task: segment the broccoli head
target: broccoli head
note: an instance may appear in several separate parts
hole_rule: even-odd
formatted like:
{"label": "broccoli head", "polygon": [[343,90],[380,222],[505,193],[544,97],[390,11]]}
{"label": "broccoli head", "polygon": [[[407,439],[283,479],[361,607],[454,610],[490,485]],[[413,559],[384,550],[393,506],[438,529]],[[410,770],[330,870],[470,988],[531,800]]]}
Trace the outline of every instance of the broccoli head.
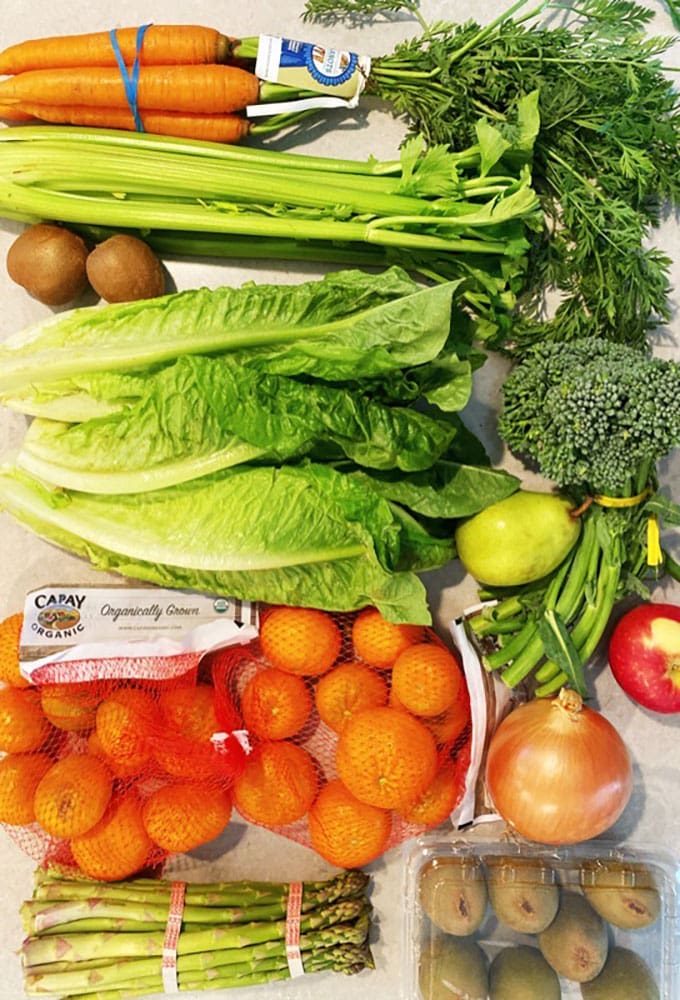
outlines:
{"label": "broccoli head", "polygon": [[561,486],[615,496],[635,491],[635,484],[653,474],[655,464],[680,443],[680,364],[652,357],[636,349],[597,338],[585,338],[567,343],[545,343],[528,353],[510,375],[504,386],[504,403],[499,425],[500,436],[513,451],[534,460],[544,475]]}

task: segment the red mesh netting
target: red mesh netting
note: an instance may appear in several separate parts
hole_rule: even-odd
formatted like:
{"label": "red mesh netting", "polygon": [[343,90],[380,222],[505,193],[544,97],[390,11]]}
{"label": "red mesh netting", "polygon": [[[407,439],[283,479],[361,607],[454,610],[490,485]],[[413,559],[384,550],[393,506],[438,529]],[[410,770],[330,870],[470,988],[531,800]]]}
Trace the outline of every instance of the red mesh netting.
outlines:
{"label": "red mesh netting", "polygon": [[242,772],[234,781],[234,805],[244,818],[316,849],[327,860],[343,868],[367,863],[390,847],[445,820],[461,797],[469,761],[471,727],[467,688],[457,658],[429,628],[390,625],[372,608],[356,614],[330,614],[305,608],[272,608],[263,614],[259,639],[248,646],[228,649],[210,655],[217,700],[229,699],[238,709],[253,748]]}
{"label": "red mesh netting", "polygon": [[[392,846],[446,820],[462,794],[469,760],[471,726],[467,688],[456,656],[429,628],[390,625],[375,610],[333,615],[309,609],[278,607],[263,611],[259,640],[199,656],[109,660],[102,662],[82,662],[43,667],[30,687],[15,674],[0,691],[0,821],[19,845],[39,863],[59,865],[105,881],[123,878],[212,840],[223,831],[234,807],[244,818],[310,846],[339,868],[364,865]],[[0,634],[0,668],[7,657]]]}
{"label": "red mesh netting", "polygon": [[[33,687],[8,686],[0,690],[0,747],[6,754],[0,762],[0,821],[20,847],[39,862],[78,870],[91,877],[106,880],[119,879],[162,862],[171,854],[188,851],[220,835],[232,813],[231,785],[245,763],[245,749],[232,733],[240,724],[228,699],[216,697],[210,670],[192,657],[165,658],[141,663],[126,658],[96,663],[77,662],[42,668]],[[213,735],[222,732],[226,737],[215,742]],[[96,678],[104,666],[108,676]],[[140,677],[129,676],[139,669]]]}

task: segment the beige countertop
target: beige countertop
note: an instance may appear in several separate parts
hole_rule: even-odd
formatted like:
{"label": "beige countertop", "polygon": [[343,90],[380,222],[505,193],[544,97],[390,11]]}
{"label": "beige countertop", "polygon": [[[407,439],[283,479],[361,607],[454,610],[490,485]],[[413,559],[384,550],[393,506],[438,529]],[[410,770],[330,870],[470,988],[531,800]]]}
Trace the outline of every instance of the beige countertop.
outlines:
{"label": "beige countertop", "polygon": [[[120,0],[111,11],[101,0],[63,6],[26,0],[4,0],[1,47],[26,38],[150,22],[208,24],[232,34],[249,35],[267,32],[328,42],[370,54],[388,53],[396,42],[417,29],[409,20],[357,29],[303,25],[298,19],[304,0],[241,4],[211,0],[148,0],[143,4]],[[680,738],[680,718],[654,716],[635,707],[618,689],[604,664],[595,681],[597,702],[628,743],[635,761],[635,795],[611,837],[675,849],[680,842],[680,771],[677,749]],[[322,996],[328,1000],[372,997],[379,1000],[397,997],[401,978],[402,946],[403,852],[397,847],[369,868],[375,877],[374,897],[379,927],[374,951],[378,970],[357,977],[327,976],[270,987],[231,991],[244,999],[268,996],[289,1000]],[[330,870],[312,851],[267,832],[233,822],[218,845],[195,852],[201,878],[317,878]],[[0,513],[0,619],[22,608],[25,591],[48,582],[95,583],[103,577],[83,562],[39,540]],[[376,102],[367,101],[355,112],[310,130],[308,148],[319,154],[359,158],[392,156],[404,133],[403,124]],[[18,949],[21,938],[18,910],[21,900],[30,896],[34,865],[4,833],[0,832],[0,882],[3,900],[0,922],[0,1000],[19,1000],[22,994]],[[244,280],[292,282],[322,272],[321,266],[271,268],[267,263],[168,261],[168,269],[177,289],[240,283]],[[505,453],[495,433],[495,418],[505,365],[493,358],[476,377],[474,397],[465,414],[467,422],[485,439],[495,463],[518,472],[518,464]],[[426,577],[433,612],[440,629],[475,598],[475,586],[456,563]],[[0,340],[51,313],[10,282],[3,265],[0,269]],[[674,316],[669,328],[655,346],[665,355],[680,358],[680,240],[677,218],[665,220],[654,242],[673,256]],[[501,0],[422,0],[425,18],[490,20],[506,6]],[[25,428],[25,417],[0,409],[0,452],[17,445]],[[662,468],[662,485],[680,499],[680,456]],[[22,226],[0,221],[0,260]],[[647,0],[657,13],[654,28],[666,34],[672,30],[664,5]],[[658,594],[680,603],[680,586],[668,585]],[[669,64],[680,65],[680,44],[666,57]],[[220,993],[183,994],[209,1000]],[[671,546],[677,559],[680,546],[676,540]],[[537,483],[536,477],[526,476],[527,483]]]}

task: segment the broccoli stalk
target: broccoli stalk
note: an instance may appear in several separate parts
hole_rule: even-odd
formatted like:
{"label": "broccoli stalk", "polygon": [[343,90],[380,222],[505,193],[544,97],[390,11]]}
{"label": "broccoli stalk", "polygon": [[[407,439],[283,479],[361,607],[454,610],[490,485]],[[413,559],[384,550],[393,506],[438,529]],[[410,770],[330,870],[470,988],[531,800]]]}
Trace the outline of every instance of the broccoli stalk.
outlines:
{"label": "broccoli stalk", "polygon": [[[545,697],[567,684],[587,695],[584,668],[600,641],[617,600],[629,594],[648,596],[646,578],[667,572],[677,579],[680,567],[665,553],[649,548],[649,519],[680,525],[680,506],[658,493],[657,463],[680,444],[680,365],[595,337],[569,343],[547,343],[534,348],[513,371],[504,385],[504,404],[498,430],[512,451],[537,464],[541,472],[574,501],[583,526],[579,542],[557,570],[537,585],[518,589],[471,619],[470,625],[485,647],[493,640],[494,648],[483,657],[488,670],[502,669],[502,680],[512,688],[533,674],[537,695]],[[498,597],[497,593],[486,591],[484,597]]]}

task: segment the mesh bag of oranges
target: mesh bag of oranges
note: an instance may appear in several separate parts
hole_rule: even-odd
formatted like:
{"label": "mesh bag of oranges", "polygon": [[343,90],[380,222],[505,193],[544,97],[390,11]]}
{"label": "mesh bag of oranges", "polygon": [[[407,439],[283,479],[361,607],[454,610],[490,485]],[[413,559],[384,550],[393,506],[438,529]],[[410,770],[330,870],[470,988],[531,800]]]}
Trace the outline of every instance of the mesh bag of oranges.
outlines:
{"label": "mesh bag of oranges", "polygon": [[372,607],[353,614],[332,614],[307,608],[273,607],[262,613],[259,638],[248,645],[212,654],[214,674],[240,714],[242,727],[248,733],[250,752],[233,786],[234,807],[247,821],[273,829],[311,847],[332,864],[344,868],[363,866],[397,843],[445,821],[462,795],[469,759],[471,727],[468,692],[458,657],[427,627],[390,624]]}
{"label": "mesh bag of oranges", "polygon": [[19,640],[23,615],[17,613],[0,624],[0,822],[24,850],[42,864],[58,865],[100,880],[117,880],[161,863],[171,854],[185,852],[219,836],[231,818],[233,778],[245,767],[246,753],[237,731],[241,723],[231,699],[215,687],[209,659],[196,656],[143,661],[127,658],[89,662],[71,661],[36,674],[36,683],[29,683],[19,672]]}

